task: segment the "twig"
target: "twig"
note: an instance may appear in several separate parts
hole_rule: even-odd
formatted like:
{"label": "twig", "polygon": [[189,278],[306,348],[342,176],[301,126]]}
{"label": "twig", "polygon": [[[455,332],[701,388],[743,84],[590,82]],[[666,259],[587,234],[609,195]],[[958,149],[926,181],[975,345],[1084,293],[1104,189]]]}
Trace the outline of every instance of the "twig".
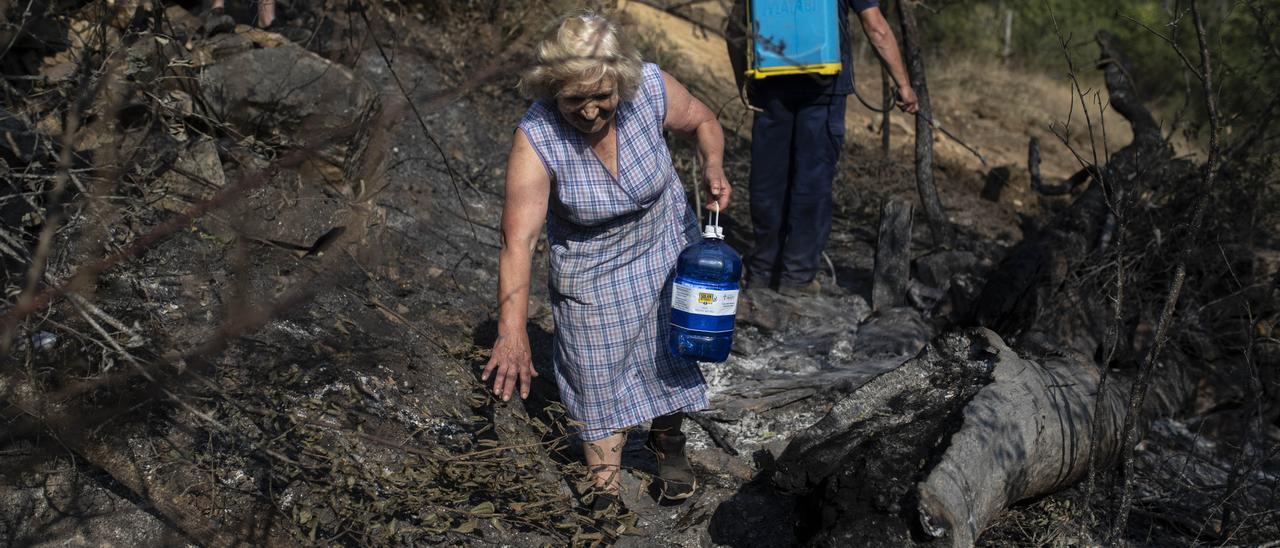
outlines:
{"label": "twig", "polygon": [[1169,328],[1185,281],[1188,261],[1196,249],[1209,199],[1217,172],[1219,153],[1219,119],[1213,86],[1211,57],[1204,26],[1196,0],[1191,0],[1191,10],[1199,47],[1201,80],[1210,124],[1208,159],[1202,167],[1201,188],[1195,194],[1195,203],[1183,246],[1179,255],[1156,328],[1153,344],[1142,363],[1138,380],[1133,385],[1120,441],[1123,467],[1123,480],[1120,506],[1108,536],[1113,541],[1119,540],[1125,529],[1133,500],[1134,438],[1137,419],[1150,386],[1157,359],[1167,341]]}
{"label": "twig", "polygon": [[1124,13],[1117,13],[1120,17],[1140,26],[1151,34],[1159,38],[1169,44],[1174,50],[1188,70],[1193,75],[1203,83],[1205,75],[1201,73],[1187,56],[1183,52],[1176,42],[1170,37],[1164,35],[1138,20]]}
{"label": "twig", "polygon": [[[47,288],[26,301],[21,301],[0,317],[0,328],[9,333],[21,321],[35,311],[41,309],[60,296],[78,291],[94,281],[102,273],[141,254],[172,234],[188,226],[190,222],[266,183],[269,179],[266,169],[251,174],[209,199],[194,205],[185,212],[171,218],[120,251],[100,260],[81,267],[65,282],[60,285]],[[306,155],[302,150],[287,153],[278,163],[287,167],[299,164]]]}
{"label": "twig", "polygon": [[704,430],[708,435],[716,446],[719,447],[731,456],[739,456],[739,451],[728,442],[724,437],[724,429],[700,413],[687,413],[686,416]]}

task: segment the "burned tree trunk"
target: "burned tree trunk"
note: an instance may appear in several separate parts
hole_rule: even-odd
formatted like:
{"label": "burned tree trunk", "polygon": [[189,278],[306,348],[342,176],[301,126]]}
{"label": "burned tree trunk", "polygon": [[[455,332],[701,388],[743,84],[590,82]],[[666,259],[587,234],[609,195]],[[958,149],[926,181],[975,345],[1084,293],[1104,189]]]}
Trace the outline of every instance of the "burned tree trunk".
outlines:
{"label": "burned tree trunk", "polygon": [[[1094,452],[1102,462],[1113,462],[1119,453],[1120,431],[1132,378],[1109,382],[1098,407],[1093,406],[1101,372],[1089,358],[1073,353],[1036,360],[1019,355],[990,330],[980,328],[941,335],[914,359],[865,383],[815,425],[797,435],[781,456],[773,480],[783,490],[805,494],[801,502],[821,507],[820,521],[808,525],[820,545],[901,545],[920,533],[946,538],[952,546],[972,546],[982,528],[1013,502],[1059,490],[1083,478]],[[1141,412],[1142,424],[1182,407],[1192,388],[1176,361],[1165,360],[1151,399]]]}
{"label": "burned tree trunk", "polygon": [[1040,166],[1041,162],[1041,155],[1039,139],[1034,136],[1030,138],[1028,146],[1028,159],[1027,164],[1032,190],[1038,190],[1043,184]]}
{"label": "burned tree trunk", "polygon": [[801,504],[820,507],[809,513],[819,518],[806,526],[820,544],[841,545],[899,545],[911,539],[913,526],[908,520],[896,519],[914,498],[913,484],[923,462],[932,460],[932,451],[953,428],[959,410],[988,382],[995,363],[988,359],[984,340],[972,333],[949,333],[936,338],[915,358],[866,382],[834,407],[821,421],[796,435],[780,457],[773,478],[775,485],[787,492],[802,494]]}
{"label": "burned tree trunk", "polygon": [[918,32],[913,10],[907,1],[903,0],[896,3],[902,31],[903,50],[912,87],[917,95],[919,110],[916,116],[915,154],[916,181],[923,211],[929,224],[934,244],[942,246],[950,245],[954,240],[954,230],[941,203],[933,177],[932,120],[932,114]]}
{"label": "burned tree trunk", "polygon": [[887,70],[882,67],[881,71],[882,81],[882,107],[883,111],[882,115],[880,132],[881,142],[881,154],[883,159],[887,160],[889,156],[891,145],[891,113],[893,106],[893,92],[890,85],[890,76]]}
{"label": "burned tree trunk", "polygon": [[[940,537],[947,533],[953,546],[972,546],[984,526],[1013,502],[1063,489],[1085,477],[1091,462],[1114,462],[1121,451],[1121,425],[1127,412],[1127,394],[1133,378],[1105,384],[1104,393],[1097,395],[1101,371],[1089,357],[1071,353],[1034,361],[1018,355],[990,331],[982,330],[987,350],[994,353],[993,382],[982,388],[963,410],[963,426],[950,439],[944,454],[918,488],[920,525],[929,536]],[[1152,390],[1157,394],[1141,412],[1142,424],[1177,411],[1189,397],[1192,388],[1176,361],[1162,363],[1160,381]]]}

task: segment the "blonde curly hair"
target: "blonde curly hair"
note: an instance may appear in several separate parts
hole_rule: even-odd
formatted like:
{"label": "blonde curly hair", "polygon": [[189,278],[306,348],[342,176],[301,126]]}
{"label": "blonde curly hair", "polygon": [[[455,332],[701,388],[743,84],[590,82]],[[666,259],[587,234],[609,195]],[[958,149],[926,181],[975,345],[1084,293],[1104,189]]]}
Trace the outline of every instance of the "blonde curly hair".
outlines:
{"label": "blonde curly hair", "polygon": [[550,101],[555,99],[563,86],[571,82],[595,83],[607,77],[613,78],[623,99],[631,99],[642,81],[642,61],[638,53],[623,38],[617,25],[608,19],[590,10],[578,10],[561,17],[538,46],[535,65],[524,73],[518,85],[520,91],[526,98]]}

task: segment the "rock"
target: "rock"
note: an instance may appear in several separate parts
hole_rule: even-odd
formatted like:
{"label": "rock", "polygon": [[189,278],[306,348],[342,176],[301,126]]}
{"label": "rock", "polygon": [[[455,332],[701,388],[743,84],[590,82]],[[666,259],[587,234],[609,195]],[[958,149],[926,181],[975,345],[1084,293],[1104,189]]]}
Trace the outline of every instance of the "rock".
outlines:
{"label": "rock", "polygon": [[839,298],[835,304],[839,309],[839,314],[840,318],[851,323],[856,326],[868,317],[871,313],[871,308],[866,299],[858,295],[847,295]]}
{"label": "rock", "polygon": [[[269,133],[278,136],[302,135],[309,139],[328,137],[344,131],[350,131],[375,96],[369,85],[359,79],[343,66],[332,63],[293,44],[283,44],[277,48],[253,49],[230,56],[206,68],[200,79],[200,89],[215,116],[237,126],[247,134]],[[238,33],[224,40],[251,41],[248,36]]]}
{"label": "rock", "polygon": [[915,278],[924,284],[942,290],[947,290],[953,277],[960,274],[971,273],[975,271],[978,265],[977,256],[972,252],[957,250],[946,250],[922,256],[915,260]]}
{"label": "rock", "polygon": [[815,373],[821,368],[821,363],[814,357],[799,355],[790,355],[772,363],[775,369],[792,373],[799,375],[807,375]]}
{"label": "rock", "polygon": [[942,289],[926,285],[917,280],[912,280],[907,290],[907,297],[913,307],[927,314],[931,314],[948,294],[947,292]]}
{"label": "rock", "polygon": [[174,34],[179,37],[186,38],[191,36],[199,30],[201,25],[201,20],[179,5],[170,5],[165,8],[165,17]]}
{"label": "rock", "polygon": [[859,330],[853,353],[858,356],[867,357],[902,356],[916,354],[927,344],[933,332],[923,319],[920,312],[912,308],[900,307],[877,311]]}
{"label": "rock", "polygon": [[769,333],[778,331],[785,327],[790,317],[790,312],[785,306],[779,306],[782,297],[769,289],[756,289],[743,292],[739,302],[737,321],[743,324],[754,326],[764,333]]}
{"label": "rock", "polygon": [[92,13],[92,5],[89,5],[90,11],[82,17],[74,18],[68,22],[66,29],[67,48],[62,53],[67,54],[71,60],[79,59],[83,50],[87,48],[96,49],[104,45],[109,51],[119,47],[121,42],[121,35],[118,29],[114,27],[104,27],[100,25],[101,15],[97,13]]}
{"label": "rock", "polygon": [[844,363],[853,359],[856,340],[856,335],[852,332],[847,332],[828,339],[815,346],[814,350],[817,355],[822,357],[828,367]]}
{"label": "rock", "polygon": [[63,55],[56,55],[45,59],[40,70],[40,75],[46,79],[49,83],[61,82],[69,79],[75,73],[77,66],[74,61]]}
{"label": "rock", "polygon": [[200,31],[207,36],[213,36],[232,32],[236,27],[236,22],[231,16],[225,13],[224,9],[211,9],[202,15],[200,25]]}
{"label": "rock", "polygon": [[149,35],[140,38],[127,48],[124,74],[140,86],[149,87],[163,83],[157,80],[163,76],[170,75],[175,66],[179,66],[189,58],[181,44],[167,37],[156,35]]}
{"label": "rock", "polygon": [[208,199],[225,186],[226,182],[216,144],[211,140],[205,139],[192,144],[175,160],[172,168],[163,174],[155,184],[147,186],[148,202],[153,202],[158,209],[175,212],[185,212],[192,204]]}
{"label": "rock", "polygon": [[756,354],[762,349],[756,337],[745,337],[740,335],[735,337],[731,351],[733,354],[741,356],[751,356]]}
{"label": "rock", "polygon": [[194,102],[190,94],[179,90],[170,90],[158,97],[162,104],[176,113],[185,118],[194,114]]}
{"label": "rock", "polygon": [[110,15],[113,26],[122,29],[126,29],[132,25],[138,16],[145,16],[145,12],[152,10],[152,3],[148,0],[115,0],[103,3],[110,8],[114,8],[114,12]]}

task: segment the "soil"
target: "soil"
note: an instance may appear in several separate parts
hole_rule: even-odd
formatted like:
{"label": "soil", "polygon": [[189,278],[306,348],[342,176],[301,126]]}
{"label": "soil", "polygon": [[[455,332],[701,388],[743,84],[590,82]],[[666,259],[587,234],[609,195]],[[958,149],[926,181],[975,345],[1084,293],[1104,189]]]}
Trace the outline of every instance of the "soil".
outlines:
{"label": "soil", "polygon": [[[130,349],[146,364],[189,371],[168,395],[136,386],[94,394],[95,403],[138,403],[128,413],[93,423],[120,436],[148,480],[163,484],[193,470],[205,479],[187,488],[205,496],[204,516],[236,516],[238,494],[265,500],[304,542],[560,545],[592,531],[575,506],[580,450],[559,438],[564,427],[550,362],[553,329],[546,287],[546,243],[536,252],[529,332],[539,376],[528,401],[497,402],[477,378],[493,340],[503,172],[510,136],[527,103],[514,92],[514,71],[449,97],[467,78],[428,46],[434,36],[460,33],[407,10],[377,33],[331,2],[294,12],[297,22],[323,21],[309,43],[257,36],[212,61],[214,67],[247,67],[245,75],[211,69],[224,84],[243,77],[242,97],[260,97],[269,66],[317,68],[314,85],[344,88],[363,108],[343,112],[299,98],[291,111],[253,103],[278,120],[230,116],[213,123],[184,118],[178,154],[232,184],[266,170],[266,181],[147,249],[142,256],[104,274],[95,286],[95,305],[141,337]],[[768,483],[773,462],[793,434],[821,419],[842,396],[911,357],[951,321],[961,298],[925,299],[911,307],[873,311],[868,304],[879,204],[890,196],[915,200],[914,180],[903,147],[881,157],[867,117],[851,100],[848,141],[837,180],[836,216],[820,295],[787,299],[766,288],[751,288],[743,299],[733,356],[724,364],[704,364],[713,406],[701,416],[708,429],[687,423],[692,459],[703,484],[695,497],[676,506],[657,502],[652,495],[653,457],[643,448],[644,428],[632,432],[624,453],[623,500],[639,517],[638,528],[618,546],[793,546],[803,540],[807,508]],[[180,534],[172,517],[43,435],[0,435],[0,510],[0,541],[10,545],[170,545],[199,542]],[[939,140],[941,199],[962,234],[959,250],[970,258],[948,281],[978,277],[1064,201],[1034,195],[1021,168],[996,203],[980,197],[985,171],[966,153]],[[1049,143],[1034,107],[1009,117],[1000,105],[1040,91],[1036,82],[955,103],[946,90],[972,86],[948,66],[934,79],[936,111],[998,163],[1019,165],[1029,134]],[[27,321],[14,354],[30,368],[97,376],[130,366],[107,356],[72,305],[62,302],[45,319]],[[639,3],[624,7],[636,29],[664,29],[672,42],[649,45],[656,56],[688,51],[689,60],[666,68],[713,104],[737,97],[713,41]],[[1094,538],[1061,510],[1071,492],[1022,505],[983,537],[990,544],[1052,543]],[[153,207],[118,212],[108,250],[126,246],[200,198],[184,187]],[[730,180],[747,181],[748,117],[730,107],[723,110]],[[744,184],[724,221],[731,245],[745,251],[751,245]],[[84,242],[94,224],[85,218],[68,223],[56,242],[70,249],[102,250]],[[1065,177],[1076,169],[1067,150],[1045,144],[1045,177]],[[1148,454],[1189,451],[1175,434],[1184,423],[1169,421],[1170,435],[1149,441]],[[912,252],[917,259],[942,252],[918,229]],[[257,309],[268,318],[242,333],[226,330]],[[60,278],[88,261],[88,252],[54,266]],[[672,140],[678,167],[690,166],[691,145]],[[310,153],[296,165],[281,165],[287,151],[302,148]],[[1163,460],[1143,458],[1141,473],[1155,475]],[[859,89],[879,89],[876,76],[860,77]],[[1262,484],[1277,485],[1275,468],[1264,468]],[[898,144],[910,128],[894,125]],[[736,456],[711,439],[713,430]]]}

